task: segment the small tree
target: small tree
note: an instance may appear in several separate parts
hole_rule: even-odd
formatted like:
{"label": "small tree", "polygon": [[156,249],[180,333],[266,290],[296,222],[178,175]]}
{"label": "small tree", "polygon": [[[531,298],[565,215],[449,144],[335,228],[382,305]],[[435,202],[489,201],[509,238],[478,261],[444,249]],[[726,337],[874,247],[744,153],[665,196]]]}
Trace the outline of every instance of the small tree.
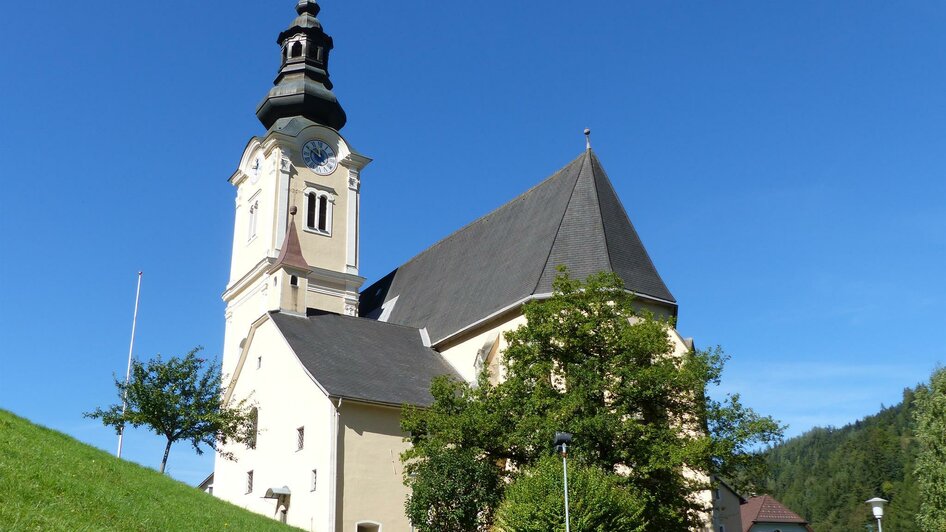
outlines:
{"label": "small tree", "polygon": [[[616,476],[593,467],[585,466],[576,461],[569,461],[568,470],[570,529],[575,532],[640,532],[645,529],[644,504],[640,498],[619,483]],[[518,477],[506,490],[504,499],[496,512],[496,532],[536,532],[565,531],[563,463],[558,456],[549,456],[539,461],[535,466]]]}
{"label": "small tree", "polygon": [[[137,360],[133,361],[128,383],[115,379],[119,400],[127,401],[127,407],[123,409],[122,401],[105,409],[98,408],[83,415],[88,418],[101,419],[104,425],[114,427],[118,434],[127,423],[137,428],[144,425],[157,434],[165,437],[167,441],[159,471],[164,472],[172,444],[178,441],[189,441],[197,454],[203,454],[202,444],[218,450],[221,445],[231,441],[246,443],[250,442],[254,432],[252,417],[244,399],[231,408],[222,404],[223,388],[220,367],[217,362],[209,362],[198,357],[201,347],[193,349],[182,358],[172,357],[165,362],[159,355],[145,363]],[[225,458],[233,458],[230,454],[224,453]]]}
{"label": "small tree", "polygon": [[498,467],[495,463],[479,459],[471,449],[442,448],[430,455],[426,459],[409,465],[407,483],[412,489],[412,495],[406,503],[407,516],[420,532],[429,532],[449,530],[458,532],[488,530],[493,510],[499,502],[500,491],[498,485],[500,477]]}
{"label": "small tree", "polygon": [[932,374],[929,385],[919,387],[915,396],[916,439],[921,443],[916,463],[916,473],[922,500],[917,520],[922,529],[930,532],[946,530],[946,368],[939,368]]}

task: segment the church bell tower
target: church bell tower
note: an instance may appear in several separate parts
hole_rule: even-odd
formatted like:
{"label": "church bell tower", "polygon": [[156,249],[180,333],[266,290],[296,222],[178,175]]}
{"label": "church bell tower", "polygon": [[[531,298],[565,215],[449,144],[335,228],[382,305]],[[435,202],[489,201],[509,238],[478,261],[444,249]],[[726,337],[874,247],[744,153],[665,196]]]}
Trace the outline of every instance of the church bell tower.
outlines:
{"label": "church bell tower", "polygon": [[297,17],[277,37],[280,53],[279,68],[272,87],[257,107],[256,115],[267,130],[264,135],[251,138],[230,181],[236,188],[234,229],[230,278],[223,298],[227,304],[227,328],[224,352],[224,367],[252,323],[271,310],[305,315],[310,309],[357,316],[358,291],[365,279],[359,276],[359,218],[360,172],[371,160],[356,152],[340,133],[347,119],[329,80],[329,56],[334,44],[317,17],[321,9],[315,0],[300,0],[296,6]]}

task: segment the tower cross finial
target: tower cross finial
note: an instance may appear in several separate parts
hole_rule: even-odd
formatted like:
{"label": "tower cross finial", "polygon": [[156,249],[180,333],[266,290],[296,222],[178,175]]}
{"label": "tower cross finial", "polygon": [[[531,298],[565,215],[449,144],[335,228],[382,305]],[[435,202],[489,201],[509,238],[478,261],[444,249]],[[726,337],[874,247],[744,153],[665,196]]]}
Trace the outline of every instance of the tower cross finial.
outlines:
{"label": "tower cross finial", "polygon": [[588,127],[584,130],[584,134],[586,139],[586,150],[591,150],[591,144],[590,139],[591,131]]}

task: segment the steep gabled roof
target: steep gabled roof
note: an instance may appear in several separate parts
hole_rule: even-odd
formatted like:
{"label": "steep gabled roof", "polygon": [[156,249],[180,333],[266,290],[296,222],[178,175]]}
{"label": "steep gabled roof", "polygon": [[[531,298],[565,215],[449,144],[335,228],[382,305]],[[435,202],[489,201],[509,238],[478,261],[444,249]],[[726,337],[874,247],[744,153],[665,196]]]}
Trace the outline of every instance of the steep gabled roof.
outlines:
{"label": "steep gabled roof", "polygon": [[475,221],[424,251],[362,292],[361,307],[363,315],[378,318],[383,305],[397,297],[396,304],[386,312],[386,321],[426,329],[435,343],[529,296],[550,293],[558,265],[566,265],[573,277],[583,278],[599,271],[613,271],[623,279],[627,289],[655,302],[676,314],[676,302],[657,272],[601,165],[590,149],[541,183],[493,212]]}
{"label": "steep gabled roof", "polygon": [[773,498],[766,495],[751,498],[746,502],[740,506],[741,519],[743,532],[748,532],[754,524],[763,523],[789,523],[803,525],[810,529],[807,522],[802,518]]}
{"label": "steep gabled roof", "polygon": [[396,405],[407,404],[425,406],[431,405],[430,382],[436,376],[445,374],[460,378],[440,354],[425,346],[420,331],[413,328],[366,319],[327,313],[318,313],[305,317],[271,311],[271,318],[302,364],[330,396],[379,403]]}

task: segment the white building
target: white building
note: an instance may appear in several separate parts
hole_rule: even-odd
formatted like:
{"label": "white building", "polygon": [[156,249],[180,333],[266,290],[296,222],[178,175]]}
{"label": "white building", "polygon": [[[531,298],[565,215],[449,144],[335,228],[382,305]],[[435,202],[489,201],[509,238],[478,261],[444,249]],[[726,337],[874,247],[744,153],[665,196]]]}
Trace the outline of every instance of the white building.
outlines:
{"label": "white building", "polygon": [[[398,455],[406,448],[399,426],[401,404],[430,404],[429,384],[434,375],[451,374],[470,381],[484,364],[496,368],[505,344],[502,332],[522,325],[521,305],[532,299],[549,297],[557,266],[564,263],[576,278],[604,270],[617,272],[642,305],[660,315],[676,315],[677,305],[651,261],[601,165],[590,148],[553,175],[495,211],[462,228],[364,289],[359,272],[359,201],[362,173],[370,161],[340,135],[346,119],[329,82],[328,61],[333,44],[316,17],[320,9],[314,0],[298,1],[298,16],[278,38],[282,51],[280,73],[256,112],[267,132],[250,140],[230,181],[236,189],[231,277],[223,297],[227,304],[223,371],[229,378],[227,400],[249,398],[258,405],[258,435],[254,448],[231,446],[236,462],[217,458],[211,483],[215,496],[312,531],[391,532],[411,530],[403,509],[407,492]],[[680,354],[689,346],[672,334]]]}

